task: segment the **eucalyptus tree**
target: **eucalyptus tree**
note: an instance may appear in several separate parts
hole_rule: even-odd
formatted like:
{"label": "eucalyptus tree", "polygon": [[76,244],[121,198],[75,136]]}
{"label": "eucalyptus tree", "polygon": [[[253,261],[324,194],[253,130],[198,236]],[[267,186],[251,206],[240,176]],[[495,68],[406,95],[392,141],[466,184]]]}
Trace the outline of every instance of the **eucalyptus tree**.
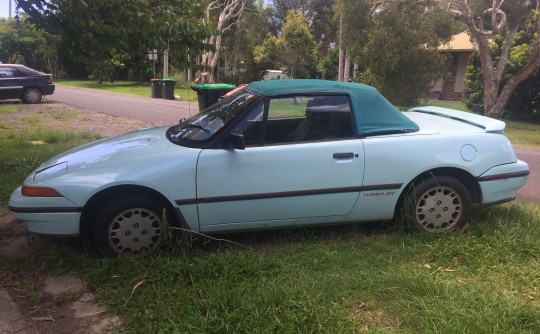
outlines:
{"label": "eucalyptus tree", "polygon": [[[517,86],[540,68],[540,0],[533,0],[440,0],[456,18],[466,25],[473,45],[479,56],[483,77],[483,98],[485,114],[493,117],[500,118],[511,95]],[[516,37],[520,30],[529,33],[533,38],[524,46],[527,50],[528,57],[515,72],[505,79],[503,76],[510,57],[512,48],[516,46]],[[496,55],[492,55],[493,40],[502,34],[504,38],[504,43]]]}
{"label": "eucalyptus tree", "polygon": [[269,30],[276,36],[281,33],[283,24],[286,22],[286,18],[290,10],[300,13],[305,17],[310,30],[318,46],[318,51],[325,55],[327,54],[330,46],[336,41],[337,33],[336,26],[334,20],[334,5],[337,0],[273,0],[269,5],[271,9],[272,15],[269,21]]}
{"label": "eucalyptus tree", "polygon": [[338,59],[339,60],[337,81],[349,81],[350,61],[351,57],[357,60],[367,40],[366,37],[367,33],[366,29],[371,25],[374,12],[377,8],[377,4],[370,0],[336,0],[334,7],[335,14],[334,19],[338,28],[338,35],[337,39],[339,48]]}
{"label": "eucalyptus tree", "polygon": [[328,48],[336,39],[337,33],[334,17],[334,5],[337,0],[310,0],[307,5],[308,13],[311,14],[307,17],[311,32],[316,41],[319,45],[319,50],[326,53]]}
{"label": "eucalyptus tree", "polygon": [[282,28],[282,33],[278,36],[274,36],[269,34],[262,44],[257,46],[254,51],[254,57],[256,62],[260,64],[266,64],[275,68],[283,68],[291,78],[295,78],[310,77],[310,67],[315,67],[313,55],[316,45],[315,41],[310,31],[306,18],[301,13],[291,10],[288,14],[285,23]]}
{"label": "eucalyptus tree", "polygon": [[[509,119],[516,119],[528,121],[540,121],[540,70],[537,71],[519,84],[513,92],[505,106],[502,116]],[[485,114],[484,99],[484,77],[478,53],[474,53],[472,59],[471,66],[468,67],[464,96],[464,101],[469,110],[481,114]],[[504,86],[507,80],[511,79],[526,63],[530,61],[531,53],[530,43],[536,36],[530,31],[519,30],[515,37],[514,45],[510,50],[509,54],[501,80],[501,85]],[[491,41],[490,48],[492,58],[497,59],[504,47],[508,32],[496,35]]]}
{"label": "eucalyptus tree", "polygon": [[215,69],[218,63],[222,46],[222,42],[223,34],[231,30],[235,27],[243,12],[248,0],[211,0],[206,6],[205,23],[213,26],[216,30],[209,37],[204,40],[204,43],[212,47],[203,53],[201,63],[201,65],[207,70],[199,73],[198,81],[215,83]]}
{"label": "eucalyptus tree", "polygon": [[370,84],[376,87],[394,103],[403,106],[415,104],[419,98],[429,91],[433,82],[443,74],[446,68],[445,59],[438,53],[439,44],[449,41],[455,30],[455,22],[443,6],[436,0],[337,0],[337,19],[341,20],[343,33],[342,42],[343,48],[349,53],[351,58],[360,63],[360,74],[356,80]]}
{"label": "eucalyptus tree", "polygon": [[293,10],[305,16],[309,23],[308,3],[312,0],[273,0],[271,3],[272,16],[270,21],[271,31],[274,35],[278,35],[281,32],[282,28],[286,21],[289,11]]}
{"label": "eucalyptus tree", "polygon": [[223,34],[223,38],[220,65],[221,71],[217,74],[222,75],[219,79],[226,82],[237,84],[260,80],[268,68],[263,64],[255,62],[253,55],[253,49],[263,41],[270,31],[270,26],[268,23],[272,15],[271,10],[271,6],[264,4],[264,0],[259,0],[255,2],[247,1],[244,13],[240,18],[234,28]]}

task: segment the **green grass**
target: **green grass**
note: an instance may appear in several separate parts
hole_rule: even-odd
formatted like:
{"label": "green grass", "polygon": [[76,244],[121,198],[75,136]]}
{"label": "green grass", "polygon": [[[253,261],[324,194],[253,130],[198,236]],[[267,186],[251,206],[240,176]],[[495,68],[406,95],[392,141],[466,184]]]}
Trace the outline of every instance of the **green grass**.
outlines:
{"label": "green grass", "polygon": [[240,247],[214,241],[198,242],[190,248],[176,247],[169,252],[142,259],[102,259],[88,250],[71,246],[47,245],[33,258],[34,264],[21,264],[56,268],[57,273],[72,272],[83,278],[95,293],[97,300],[122,318],[125,333],[356,333],[364,330],[373,333],[540,333],[540,293],[537,289],[540,282],[540,207],[523,204],[508,204],[503,206],[475,210],[470,224],[466,230],[438,237],[418,233],[405,234],[394,228],[374,228],[379,225],[302,229],[283,231],[239,234],[227,236],[247,246]]}
{"label": "green grass", "polygon": [[[95,81],[87,81],[59,80],[55,82],[60,85],[101,90],[117,93],[140,96],[151,97],[151,88],[150,83],[144,83],[125,81],[116,81],[112,83],[105,82],[101,84]],[[175,89],[175,95],[180,96],[180,101],[197,101],[197,93],[188,87],[176,87]]]}
{"label": "green grass", "polygon": [[[407,234],[392,224],[353,225],[340,227],[308,228],[266,232],[235,234],[224,236],[246,247],[202,238],[189,246],[173,245],[170,250],[142,259],[103,259],[85,243],[63,245],[57,240],[44,243],[29,260],[10,263],[8,275],[22,281],[20,294],[26,295],[27,299],[41,301],[47,298],[41,294],[34,275],[17,275],[39,269],[60,274],[70,272],[82,277],[96,296],[96,300],[121,317],[123,326],[116,332],[135,333],[473,333],[539,333],[540,326],[540,207],[521,202],[488,208],[475,208],[469,225],[464,230],[441,236],[433,236],[420,233]],[[53,131],[41,127],[41,122],[30,124],[24,122],[22,129],[0,128],[0,195],[4,205],[10,192],[41,162],[66,149],[100,137],[94,134]],[[61,118],[71,117],[69,112],[48,109],[42,114]],[[44,145],[31,145],[34,140],[45,141]],[[516,130],[525,125],[517,123]]]}
{"label": "green grass", "polygon": [[15,112],[17,109],[17,107],[12,105],[0,105],[0,115],[10,114],[11,113]]}
{"label": "green grass", "polygon": [[464,111],[468,111],[464,103],[460,102],[452,101],[447,101],[429,100],[425,100],[421,102],[419,106],[435,106],[453,109]]}
{"label": "green grass", "polygon": [[304,97],[299,98],[285,98],[272,100],[269,107],[269,118],[292,117],[305,117],[306,113],[307,103],[313,98]]}
{"label": "green grass", "polygon": [[34,125],[35,126],[40,124],[43,122],[43,118],[41,116],[37,115],[27,115],[29,116],[24,116],[22,117],[22,121],[30,125]]}
{"label": "green grass", "polygon": [[540,148],[540,124],[534,123],[530,123],[514,121],[506,121],[507,126],[505,130],[505,133],[514,146],[522,146]]}
{"label": "green grass", "polygon": [[7,203],[11,193],[17,186],[21,184],[28,174],[42,163],[55,155],[82,144],[102,138],[102,136],[94,133],[86,132],[55,131],[46,129],[42,124],[40,116],[34,115],[22,117],[23,121],[28,126],[20,131],[15,131],[8,127],[0,127],[0,159],[0,203]]}

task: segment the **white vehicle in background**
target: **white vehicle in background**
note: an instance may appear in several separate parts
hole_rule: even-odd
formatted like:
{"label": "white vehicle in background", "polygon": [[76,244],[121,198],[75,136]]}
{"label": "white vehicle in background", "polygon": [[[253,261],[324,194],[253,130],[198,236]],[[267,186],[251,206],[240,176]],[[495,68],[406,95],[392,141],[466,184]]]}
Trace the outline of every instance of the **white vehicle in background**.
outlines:
{"label": "white vehicle in background", "polygon": [[289,79],[288,75],[282,71],[280,70],[267,70],[265,75],[263,76],[263,80],[285,80]]}

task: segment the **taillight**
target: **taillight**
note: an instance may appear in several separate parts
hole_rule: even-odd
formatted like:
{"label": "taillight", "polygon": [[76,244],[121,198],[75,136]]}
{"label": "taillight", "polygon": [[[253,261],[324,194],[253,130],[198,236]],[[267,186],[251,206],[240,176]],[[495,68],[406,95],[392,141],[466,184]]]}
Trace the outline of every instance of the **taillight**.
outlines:
{"label": "taillight", "polygon": [[53,82],[52,78],[48,78],[46,83],[49,84],[53,84]]}

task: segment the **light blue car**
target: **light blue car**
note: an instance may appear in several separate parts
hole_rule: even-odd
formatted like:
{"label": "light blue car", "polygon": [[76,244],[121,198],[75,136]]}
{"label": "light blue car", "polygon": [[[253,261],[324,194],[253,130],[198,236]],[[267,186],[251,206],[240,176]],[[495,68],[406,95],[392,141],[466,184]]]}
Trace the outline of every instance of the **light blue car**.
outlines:
{"label": "light blue car", "polygon": [[472,202],[483,205],[502,203],[514,199],[517,190],[526,183],[529,172],[528,165],[517,159],[510,143],[504,134],[505,123],[479,115],[435,107],[417,108],[405,113],[398,111],[375,89],[366,85],[317,80],[257,81],[182,123],[169,127],[145,129],[97,142],[69,151],[42,164],[11,195],[9,207],[14,217],[26,223],[29,232],[49,235],[92,236],[102,252],[109,256],[138,254],[155,250],[163,243],[165,234],[164,217],[170,225],[202,233],[228,232],[354,222],[386,221],[401,215],[411,227],[437,233],[459,228],[469,220]]}

